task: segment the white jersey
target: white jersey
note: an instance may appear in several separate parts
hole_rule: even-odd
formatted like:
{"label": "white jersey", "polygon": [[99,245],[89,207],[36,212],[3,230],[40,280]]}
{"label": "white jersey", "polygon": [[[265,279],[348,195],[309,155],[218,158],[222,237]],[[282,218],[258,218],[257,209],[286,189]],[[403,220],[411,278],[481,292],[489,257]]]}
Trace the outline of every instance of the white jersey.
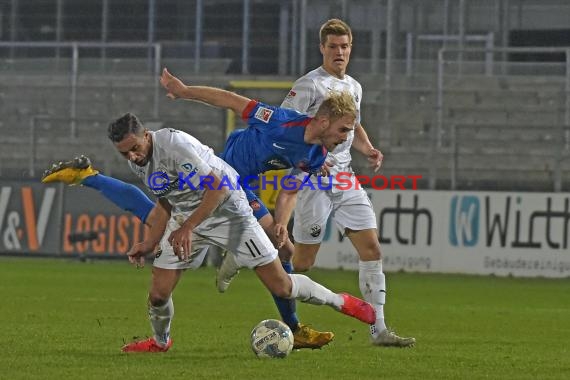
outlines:
{"label": "white jersey", "polygon": [[[333,181],[332,190],[313,190],[307,186],[303,187],[297,194],[293,231],[294,241],[305,244],[321,244],[328,219],[331,215],[340,232],[345,233],[346,229],[357,230],[376,229],[377,225],[374,211],[365,191],[355,186],[355,178],[351,165],[351,157],[350,150],[354,137],[354,132],[350,132],[346,142],[336,147],[334,151],[328,153],[327,162],[334,164],[330,171]],[[362,87],[356,80],[346,74],[343,79],[338,79],[319,67],[300,78],[294,83],[293,87],[283,102],[281,107],[292,108],[300,112],[314,116],[322,102],[327,98],[329,90],[348,91],[353,95],[357,110],[357,117],[356,122],[360,124],[360,105],[362,97]],[[340,190],[334,185],[339,183],[336,176],[339,173],[351,173],[351,188],[347,190]],[[326,179],[320,179],[313,176],[309,179],[314,183],[321,180],[321,185],[329,184]],[[306,178],[306,173],[292,172],[300,179]],[[343,176],[344,181],[348,178]]]}
{"label": "white jersey", "polygon": [[172,206],[172,216],[183,215],[187,218],[199,205],[203,198],[205,190],[212,179],[209,175],[212,171],[222,179],[222,184],[229,190],[228,197],[211,216],[198,226],[197,231],[210,228],[209,224],[214,223],[216,218],[226,215],[251,215],[252,211],[246,200],[243,191],[231,191],[238,188],[237,183],[238,174],[230,165],[215,155],[212,149],[187,133],[173,129],[165,128],[151,133],[153,142],[151,159],[144,167],[140,167],[129,161],[129,165],[133,171],[153,194],[160,198],[165,198]]}
{"label": "white jersey", "polygon": [[[160,243],[161,253],[156,256],[153,266],[165,269],[195,269],[201,265],[209,245],[214,244],[234,254],[239,265],[252,268],[269,263],[277,258],[277,251],[253,215],[244,192],[237,187],[238,174],[231,166],[213,153],[212,149],[204,145],[200,141],[184,132],[168,128],[152,132],[152,157],[143,168],[129,162],[129,165],[134,172],[157,197],[166,199],[172,207],[171,215]],[[192,241],[192,251],[188,260],[180,261],[168,240],[171,233],[179,228],[196,209],[202,201],[205,191],[212,182],[211,172],[221,178],[221,184],[229,190],[227,198],[216,208],[212,214],[193,230]]]}
{"label": "white jersey", "polygon": [[[341,79],[329,74],[322,66],[311,71],[297,80],[281,105],[281,107],[294,109],[310,116],[314,116],[322,102],[328,97],[331,91],[346,91],[352,94],[356,105],[357,113],[356,123],[360,123],[360,105],[362,97],[362,88],[359,82],[347,74]],[[348,135],[347,141],[337,146],[333,152],[328,152],[327,161],[334,164],[330,171],[333,177],[340,172],[347,172],[352,173],[350,148],[354,138],[354,133],[352,130]],[[337,183],[336,179],[333,183]]]}

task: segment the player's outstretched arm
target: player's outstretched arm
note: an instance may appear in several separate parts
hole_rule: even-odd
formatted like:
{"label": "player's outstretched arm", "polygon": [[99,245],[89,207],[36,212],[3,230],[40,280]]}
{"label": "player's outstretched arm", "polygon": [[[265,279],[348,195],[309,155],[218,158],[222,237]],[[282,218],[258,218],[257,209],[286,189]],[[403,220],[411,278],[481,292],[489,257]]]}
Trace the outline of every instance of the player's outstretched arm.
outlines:
{"label": "player's outstretched arm", "polygon": [[187,86],[178,78],[174,76],[164,67],[160,79],[161,85],[168,91],[167,96],[173,99],[179,98],[183,99],[203,102],[210,105],[230,109],[239,114],[241,114],[251,100],[248,98],[229,91],[213,87],[201,86]]}
{"label": "player's outstretched arm", "polygon": [[135,265],[138,267],[143,267],[144,265],[146,255],[154,250],[155,246],[159,243],[164,233],[168,221],[170,217],[171,205],[165,200],[159,199],[148,215],[146,224],[150,227],[149,232],[144,241],[134,244],[127,254],[130,263]]}
{"label": "player's outstretched arm", "polygon": [[370,141],[368,136],[362,125],[358,123],[356,126],[354,139],[352,145],[352,147],[367,157],[368,162],[370,167],[376,172],[380,169],[383,161],[383,155],[380,150],[374,148]]}
{"label": "player's outstretched arm", "polygon": [[296,204],[296,197],[300,183],[298,180],[295,189],[288,190],[284,189],[280,189],[276,202],[275,211],[275,234],[277,242],[277,248],[281,248],[286,242],[288,238],[288,233],[287,226],[288,224]]}

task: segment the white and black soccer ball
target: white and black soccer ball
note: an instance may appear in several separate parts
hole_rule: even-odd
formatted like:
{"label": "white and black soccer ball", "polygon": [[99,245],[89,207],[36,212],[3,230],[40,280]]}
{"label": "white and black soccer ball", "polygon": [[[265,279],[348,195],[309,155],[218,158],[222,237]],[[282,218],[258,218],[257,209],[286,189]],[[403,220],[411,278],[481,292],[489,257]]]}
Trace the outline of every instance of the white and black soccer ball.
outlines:
{"label": "white and black soccer ball", "polygon": [[251,346],[254,353],[260,358],[285,358],[292,350],[294,343],[294,338],[291,329],[284,323],[278,320],[272,319],[262,320],[258,325],[256,325],[251,333]]}

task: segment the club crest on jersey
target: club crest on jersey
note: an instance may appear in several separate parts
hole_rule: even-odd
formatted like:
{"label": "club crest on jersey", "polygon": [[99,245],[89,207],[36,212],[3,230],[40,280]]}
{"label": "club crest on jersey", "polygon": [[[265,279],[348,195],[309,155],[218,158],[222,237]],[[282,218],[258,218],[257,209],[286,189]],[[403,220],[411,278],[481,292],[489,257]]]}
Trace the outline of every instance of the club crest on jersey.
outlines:
{"label": "club crest on jersey", "polygon": [[314,224],[310,226],[310,235],[313,237],[318,237],[321,233],[321,226],[317,224]]}
{"label": "club crest on jersey", "polygon": [[290,99],[295,97],[296,96],[296,92],[292,90],[290,90],[286,97],[286,98]]}
{"label": "club crest on jersey", "polygon": [[146,174],[145,173],[145,169],[135,165],[130,166],[133,168],[134,168],[135,174],[136,175],[141,178],[145,178]]}
{"label": "club crest on jersey", "polygon": [[254,118],[264,122],[264,123],[268,123],[273,113],[273,110],[263,107],[259,107],[254,116]]}

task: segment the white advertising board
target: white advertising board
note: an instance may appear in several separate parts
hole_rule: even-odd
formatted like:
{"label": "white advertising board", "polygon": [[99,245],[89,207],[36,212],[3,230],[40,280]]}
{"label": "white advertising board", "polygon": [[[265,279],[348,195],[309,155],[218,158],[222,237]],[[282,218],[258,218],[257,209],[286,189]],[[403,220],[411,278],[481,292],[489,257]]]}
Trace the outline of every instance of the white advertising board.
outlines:
{"label": "white advertising board", "polygon": [[[386,271],[435,272],[452,273],[510,275],[524,277],[570,277],[569,229],[570,225],[570,196],[563,194],[543,193],[406,191],[371,191],[370,196],[376,213],[383,256],[383,266]],[[349,240],[341,236],[329,220],[316,263],[317,267],[358,269],[358,255]]]}

